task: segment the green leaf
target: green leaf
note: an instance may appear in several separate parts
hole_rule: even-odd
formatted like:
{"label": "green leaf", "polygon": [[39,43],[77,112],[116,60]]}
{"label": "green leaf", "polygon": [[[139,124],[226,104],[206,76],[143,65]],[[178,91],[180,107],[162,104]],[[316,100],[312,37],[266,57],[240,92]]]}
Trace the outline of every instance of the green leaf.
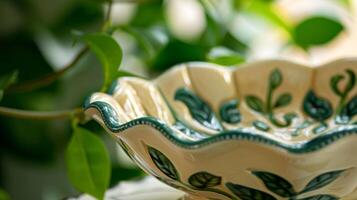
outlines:
{"label": "green leaf", "polygon": [[294,38],[296,43],[300,46],[304,48],[309,47],[313,45],[321,45],[329,42],[337,36],[340,32],[344,30],[344,26],[338,21],[324,16],[314,16],[304,20],[295,27],[294,32]]}
{"label": "green leaf", "polygon": [[163,0],[151,0],[149,1],[145,1],[138,4],[137,5],[137,11],[136,9],[135,14],[131,19],[130,24],[137,27],[149,27],[157,24],[164,21],[164,15],[165,17],[163,10]]}
{"label": "green leaf", "polygon": [[238,38],[230,32],[227,32],[224,36],[220,44],[219,45],[226,47],[232,50],[237,53],[240,53],[241,56],[246,52],[248,48],[247,44],[246,44],[243,42]]}
{"label": "green leaf", "polygon": [[290,103],[292,100],[292,96],[288,93],[284,93],[280,95],[277,100],[274,106],[274,108],[284,107],[285,106],[289,104],[290,104]]}
{"label": "green leaf", "polygon": [[174,39],[171,39],[168,43],[157,52],[157,54],[150,65],[150,70],[161,71],[165,70],[174,65],[179,63],[193,61],[204,61],[205,59],[206,50],[202,48],[202,46],[196,44],[192,44]]}
{"label": "green leaf", "polygon": [[265,112],[264,108],[264,104],[262,100],[259,98],[255,96],[251,95],[245,97],[245,100],[248,106],[255,111],[260,113],[264,113]]}
{"label": "green leaf", "polygon": [[197,188],[203,189],[216,186],[221,184],[221,178],[222,177],[216,176],[207,172],[199,172],[190,176],[188,182],[193,186]]}
{"label": "green leaf", "polygon": [[234,184],[229,182],[227,183],[226,184],[227,188],[242,200],[277,200],[276,198],[269,194],[252,188],[246,187],[238,184]]}
{"label": "green leaf", "polygon": [[275,89],[281,85],[282,81],[282,77],[281,73],[279,69],[274,69],[270,75],[269,84],[270,84],[270,88]]}
{"label": "green leaf", "polygon": [[12,72],[11,72],[0,77],[0,102],[1,100],[2,99],[4,94],[4,90],[10,86],[10,85],[15,83],[17,81],[18,75],[18,71],[16,70]]}
{"label": "green leaf", "polygon": [[332,116],[333,112],[331,103],[326,99],[319,97],[317,97],[315,93],[312,90],[308,92],[304,100],[303,104],[303,108],[304,112],[312,118],[318,120],[318,121],[322,121],[327,119]]}
{"label": "green leaf", "polygon": [[239,110],[238,109],[238,104],[239,104],[238,100],[236,100],[235,99],[224,103],[220,108],[220,116],[222,119],[224,121],[231,124],[235,124],[240,122],[241,120],[241,114]]}
{"label": "green leaf", "polygon": [[237,65],[243,63],[245,60],[241,55],[227,48],[223,47],[215,47],[210,50],[207,56],[207,60],[210,62],[211,62],[222,65],[227,66]]}
{"label": "green leaf", "polygon": [[179,175],[175,167],[171,161],[162,153],[158,150],[152,147],[148,147],[148,151],[150,156],[154,163],[157,168],[163,173],[174,180],[180,180]]}
{"label": "green leaf", "polygon": [[7,194],[7,192],[0,188],[0,200],[10,200],[10,196]]}
{"label": "green leaf", "polygon": [[200,46],[204,47],[209,48],[216,46],[221,42],[227,29],[222,23],[222,20],[218,13],[216,8],[213,2],[208,0],[199,0],[199,1],[204,9],[205,13],[206,25],[206,30],[205,30],[200,38]]}
{"label": "green leaf", "polygon": [[139,56],[140,55],[142,55],[142,59],[150,65],[151,65],[153,61],[164,47],[168,44],[169,40],[169,34],[167,30],[162,26],[157,26],[148,28],[136,27],[128,26],[124,26],[119,28],[132,36],[133,36],[136,41],[138,48],[137,48]]}
{"label": "green leaf", "polygon": [[207,128],[219,131],[224,130],[219,122],[219,121],[215,115],[215,114],[207,104],[206,102],[205,102],[191,91],[187,88],[180,88],[176,91],[174,99],[183,102],[188,108],[193,118],[194,119]]}
{"label": "green leaf", "polygon": [[74,187],[80,191],[87,193],[99,199],[103,199],[105,192],[109,185],[110,177],[110,162],[108,153],[104,144],[99,137],[92,133],[87,130],[77,126],[73,126],[74,132],[66,152],[66,158],[67,172],[70,180]]}
{"label": "green leaf", "polygon": [[340,198],[330,195],[314,195],[316,196],[312,196],[301,199],[297,199],[300,200],[337,200]]}
{"label": "green leaf", "polygon": [[338,117],[345,118],[346,118],[347,121],[350,121],[356,114],[357,116],[357,95],[353,97],[346,105],[342,110],[341,112],[341,116]]}
{"label": "green leaf", "polygon": [[296,193],[291,183],[290,183],[286,180],[283,178],[279,176],[268,172],[258,171],[253,171],[252,173],[263,181],[264,185],[272,192],[282,197],[291,197],[296,195]]}
{"label": "green leaf", "polygon": [[81,37],[89,46],[100,60],[103,66],[104,72],[104,83],[101,91],[106,91],[110,85],[117,77],[118,70],[122,59],[122,51],[120,47],[116,41],[110,36],[106,34],[102,33],[96,33],[92,34],[87,34]]}
{"label": "green leaf", "polygon": [[316,190],[328,185],[329,184],[336,180],[345,170],[335,170],[337,171],[333,171],[322,174],[316,177],[310,181],[300,194]]}

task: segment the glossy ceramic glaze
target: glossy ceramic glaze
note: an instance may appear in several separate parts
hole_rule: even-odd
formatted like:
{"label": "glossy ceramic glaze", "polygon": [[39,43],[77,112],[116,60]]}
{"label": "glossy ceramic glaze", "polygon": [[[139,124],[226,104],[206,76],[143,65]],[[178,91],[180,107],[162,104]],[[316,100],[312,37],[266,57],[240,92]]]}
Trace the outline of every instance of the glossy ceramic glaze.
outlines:
{"label": "glossy ceramic glaze", "polygon": [[304,66],[285,61],[266,61],[247,64],[234,68],[227,68],[207,63],[196,62],[184,64],[174,67],[153,81],[130,77],[120,78],[113,86],[108,94],[96,93],[91,96],[86,104],[86,113],[100,123],[112,135],[128,154],[143,170],[169,185],[184,191],[188,194],[187,199],[275,200],[279,199],[304,200],[314,200],[357,199],[357,115],[357,88],[356,84],[357,60],[345,59],[317,67]]}

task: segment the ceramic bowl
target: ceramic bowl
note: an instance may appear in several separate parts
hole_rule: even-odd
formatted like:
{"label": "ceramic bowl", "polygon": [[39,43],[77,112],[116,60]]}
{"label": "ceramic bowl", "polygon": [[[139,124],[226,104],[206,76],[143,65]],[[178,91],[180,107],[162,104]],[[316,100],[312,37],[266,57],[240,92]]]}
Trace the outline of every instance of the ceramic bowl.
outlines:
{"label": "ceramic bowl", "polygon": [[87,115],[98,121],[115,139],[123,148],[132,160],[149,174],[169,185],[186,192],[186,199],[237,200],[278,200],[282,199],[299,200],[316,200],[357,199],[357,88],[356,84],[357,60],[345,59],[317,67],[305,66],[286,61],[273,60],[252,63],[230,68],[202,62],[189,63],[176,66],[152,81],[131,77],[120,78],[114,85],[108,94],[96,93],[91,96],[85,106]]}

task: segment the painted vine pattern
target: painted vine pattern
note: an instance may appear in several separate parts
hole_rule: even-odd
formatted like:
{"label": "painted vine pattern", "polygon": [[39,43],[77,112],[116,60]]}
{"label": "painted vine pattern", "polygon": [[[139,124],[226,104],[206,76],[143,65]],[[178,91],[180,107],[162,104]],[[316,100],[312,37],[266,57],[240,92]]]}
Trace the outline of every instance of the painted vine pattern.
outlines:
{"label": "painted vine pattern", "polygon": [[176,182],[172,183],[171,181],[160,178],[158,179],[176,188],[184,188],[185,191],[196,190],[203,191],[207,191],[217,193],[227,197],[232,200],[238,200],[238,199],[222,190],[215,188],[215,186],[221,185],[221,177],[211,174],[207,172],[199,172],[194,174],[189,177],[188,182],[189,184],[184,183],[180,178],[178,172],[172,162],[162,153],[158,150],[152,147],[148,147],[148,152],[155,166],[164,174]]}
{"label": "painted vine pattern", "polygon": [[[279,108],[284,107],[290,104],[292,100],[292,95],[289,93],[285,93],[279,94],[275,102],[273,102],[274,93],[277,88],[282,84],[283,78],[281,73],[278,69],[274,69],[270,75],[269,79],[267,96],[266,97],[265,102],[257,96],[251,95],[245,96],[245,100],[250,109],[251,109],[267,117],[270,122],[274,125],[278,127],[287,127],[291,125],[292,121],[296,116],[296,113],[288,113],[283,116],[284,120],[282,121],[278,120],[275,115],[274,110]],[[259,121],[256,121],[252,124],[259,129],[262,129],[263,122]],[[263,128],[264,130],[269,128]],[[266,126],[268,125],[263,125]]]}
{"label": "painted vine pattern", "polygon": [[187,88],[181,88],[177,90],[174,98],[184,103],[189,109],[189,111],[193,118],[207,128],[212,129],[218,131],[222,131],[223,129],[221,124],[215,113],[212,111],[209,105]]}
{"label": "painted vine pattern", "polygon": [[[178,171],[170,160],[162,153],[158,150],[152,147],[148,147],[148,152],[153,162],[158,169],[169,178],[175,182],[170,181],[158,176],[158,179],[174,187],[179,188],[185,191],[190,191],[194,190],[199,191],[213,192],[224,196],[232,200],[278,200],[273,194],[282,198],[289,200],[338,200],[338,197],[328,194],[311,195],[306,197],[301,197],[303,194],[321,189],[327,186],[339,178],[346,170],[337,170],[324,173],[312,178],[301,191],[297,191],[291,183],[287,180],[278,175],[269,172],[261,171],[251,171],[251,174],[259,179],[262,183],[271,193],[267,193],[253,188],[230,182],[224,183],[222,181],[222,177],[205,171],[201,171],[193,174],[187,180],[188,184],[181,180]],[[225,186],[232,194],[226,192],[216,186],[221,187]]]}
{"label": "painted vine pattern", "polygon": [[[330,82],[331,89],[339,98],[339,102],[335,111],[329,100],[317,95],[314,90],[308,91],[302,103],[302,110],[309,117],[297,127],[295,132],[291,133],[293,137],[298,135],[299,131],[308,127],[314,125],[312,132],[318,134],[328,129],[328,124],[326,120],[331,118],[334,114],[336,124],[357,124],[357,121],[350,122],[357,113],[357,94],[352,95],[352,98],[348,99],[356,84],[356,74],[350,69],[346,69],[344,74],[338,74],[331,77]],[[187,106],[192,117],[194,119],[207,128],[219,131],[225,130],[221,122],[232,124],[239,124],[242,120],[242,116],[239,110],[239,99],[232,99],[222,103],[220,107],[218,115],[214,113],[209,104],[195,94],[187,88],[179,88],[175,94],[175,100],[181,101]],[[275,114],[276,109],[288,106],[292,102],[293,96],[289,93],[276,94],[276,90],[280,87],[283,81],[282,73],[276,68],[271,72],[269,76],[267,92],[265,101],[254,95],[248,95],[243,98],[249,108],[265,117],[274,126],[282,128],[291,126],[293,119],[298,116],[293,112],[284,114],[283,119],[278,119]],[[261,131],[268,132],[272,128],[266,123],[259,120],[252,121],[253,126]],[[344,86],[342,82],[346,82]]]}
{"label": "painted vine pattern", "polygon": [[[314,133],[320,133],[324,131],[328,128],[328,124],[324,121],[328,119],[333,115],[335,115],[335,119],[336,124],[348,124],[357,113],[357,93],[348,101],[348,97],[354,88],[356,84],[356,76],[354,72],[349,69],[345,69],[346,75],[345,77],[343,74],[338,74],[333,76],[330,80],[330,86],[335,95],[339,96],[339,102],[335,111],[334,111],[332,106],[330,102],[326,99],[322,97],[317,96],[313,90],[309,91],[306,96],[303,103],[303,110],[310,118],[319,123],[313,130]],[[346,83],[344,86],[340,83],[345,79],[347,79]],[[312,124],[314,122],[308,121],[304,123]]]}

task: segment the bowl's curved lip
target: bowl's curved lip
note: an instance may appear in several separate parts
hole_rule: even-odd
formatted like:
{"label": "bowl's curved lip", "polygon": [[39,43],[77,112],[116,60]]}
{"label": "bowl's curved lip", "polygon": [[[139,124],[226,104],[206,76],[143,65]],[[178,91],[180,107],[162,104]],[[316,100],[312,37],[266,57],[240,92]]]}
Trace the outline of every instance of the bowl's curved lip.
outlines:
{"label": "bowl's curved lip", "polygon": [[[182,140],[175,135],[175,131],[168,125],[153,117],[143,117],[135,119],[126,123],[122,124],[115,118],[113,118],[112,113],[115,112],[111,105],[105,102],[99,101],[90,102],[91,96],[89,96],[84,104],[84,111],[93,108],[99,111],[106,127],[113,133],[118,133],[139,125],[146,125],[155,129],[174,144],[186,149],[196,149],[208,146],[220,142],[230,140],[239,140],[255,142],[280,148],[289,152],[299,154],[314,152],[319,150],[341,139],[351,135],[357,135],[357,127],[352,127],[334,130],[322,135],[320,135],[310,140],[298,143],[290,144],[278,141],[252,131],[232,130],[220,132],[215,135],[195,141]],[[266,60],[243,64],[239,67],[248,67],[257,63],[272,62],[284,62],[301,66],[302,67],[310,67],[303,64],[300,64],[286,60],[276,59]],[[357,58],[344,58],[321,65],[315,66],[317,68],[336,63],[347,61],[353,61],[357,63]],[[189,62],[183,64],[192,65],[197,65],[204,64],[209,66],[207,67],[220,66],[215,64],[203,62]],[[114,91],[110,91],[116,86],[117,82],[116,80],[108,93],[110,94]],[[164,72],[161,76],[165,76]],[[116,119],[116,121],[112,120]]]}

